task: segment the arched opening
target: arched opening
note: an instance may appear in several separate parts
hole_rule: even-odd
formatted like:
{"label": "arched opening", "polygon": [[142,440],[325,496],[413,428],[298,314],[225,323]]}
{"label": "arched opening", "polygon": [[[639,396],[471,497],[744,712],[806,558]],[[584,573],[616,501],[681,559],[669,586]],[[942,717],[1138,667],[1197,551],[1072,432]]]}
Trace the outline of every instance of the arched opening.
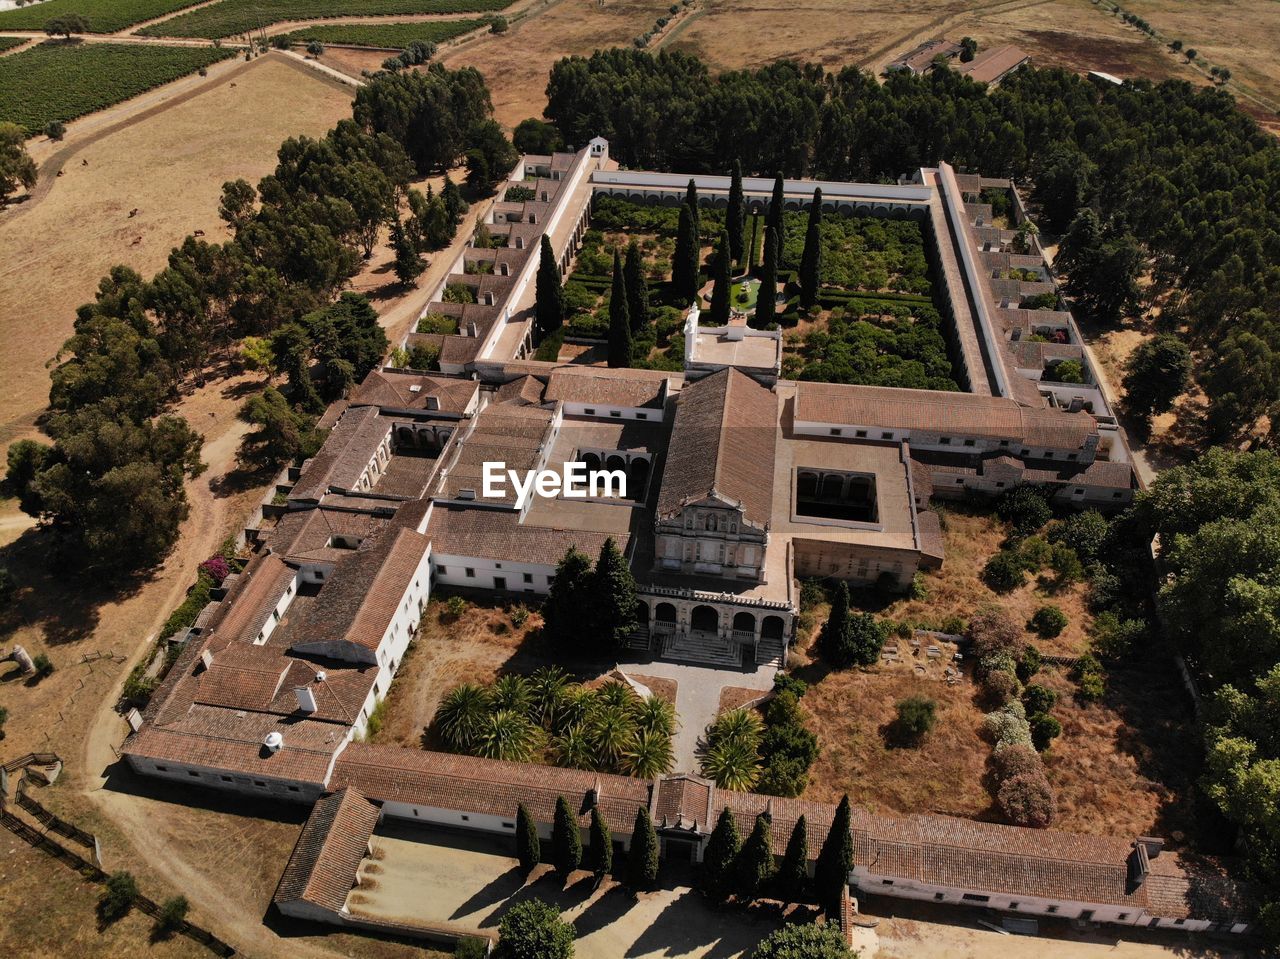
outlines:
{"label": "arched opening", "polygon": [[398,428],[396,432],[398,444],[402,447],[413,447],[417,446],[417,434],[409,427],[403,426]]}
{"label": "arched opening", "polygon": [[817,494],[818,480],[817,474],[810,472],[801,472],[798,477],[797,488],[798,495],[802,497],[811,498]]}
{"label": "arched opening", "polygon": [[690,627],[692,631],[711,633],[718,633],[719,627],[719,617],[717,612],[714,608],[704,605],[698,605],[692,611],[690,621]]}
{"label": "arched opening", "polygon": [[641,626],[647,628],[649,624],[649,617],[650,613],[649,608],[644,602],[637,602],[636,609],[638,619]]}
{"label": "arched opening", "polygon": [[625,459],[620,455],[615,453],[608,456],[605,462],[606,469],[613,471],[625,471],[626,467]]}
{"label": "arched opening", "polygon": [[589,471],[595,471],[600,469],[601,463],[600,458],[595,452],[585,452],[581,454],[581,460],[585,465]]}
{"label": "arched opening", "polygon": [[821,485],[821,494],[822,498],[837,499],[841,498],[843,489],[843,477],[837,474],[829,474],[823,478]]}
{"label": "arched opening", "polygon": [[732,623],[734,632],[742,632],[750,634],[754,637],[755,623],[755,618],[753,614],[743,611],[735,614]]}
{"label": "arched opening", "polygon": [[783,639],[785,624],[781,617],[774,615],[768,615],[763,620],[761,626],[761,637],[767,639]]}
{"label": "arched opening", "polygon": [[662,601],[655,606],[653,628],[654,632],[661,634],[673,633],[676,627],[677,615],[674,605]]}
{"label": "arched opening", "polygon": [[647,483],[650,472],[650,465],[647,459],[636,458],[628,465],[628,491],[633,499],[637,501],[642,501],[647,491]]}

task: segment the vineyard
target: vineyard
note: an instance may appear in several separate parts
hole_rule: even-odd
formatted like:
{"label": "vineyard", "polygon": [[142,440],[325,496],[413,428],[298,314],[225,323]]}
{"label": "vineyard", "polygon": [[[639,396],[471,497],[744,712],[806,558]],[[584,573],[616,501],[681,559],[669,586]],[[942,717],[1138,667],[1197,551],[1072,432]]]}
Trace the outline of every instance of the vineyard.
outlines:
{"label": "vineyard", "polygon": [[27,39],[15,37],[0,37],[0,52],[14,48],[28,42]]}
{"label": "vineyard", "polygon": [[211,48],[187,48],[100,43],[68,45],[60,42],[46,42],[26,51],[0,58],[0,121],[15,121],[31,131],[40,131],[48,121],[68,121],[112,105],[234,55],[234,51]]}
{"label": "vineyard", "polygon": [[403,49],[415,41],[441,43],[485,26],[489,23],[489,19],[461,19],[463,20],[376,24],[328,24],[316,25],[294,31],[286,35],[287,39],[296,42],[316,40],[324,43],[341,44],[395,50]]}
{"label": "vineyard", "polygon": [[223,0],[218,3],[189,12],[144,29],[140,33],[153,36],[223,38],[257,30],[276,22],[353,16],[421,14],[445,14],[496,11],[508,7],[513,0],[278,0],[265,9],[260,0]]}
{"label": "vineyard", "polygon": [[41,30],[49,19],[65,14],[80,14],[88,20],[90,33],[113,33],[135,24],[191,6],[201,0],[47,0],[16,9],[0,12],[0,30]]}

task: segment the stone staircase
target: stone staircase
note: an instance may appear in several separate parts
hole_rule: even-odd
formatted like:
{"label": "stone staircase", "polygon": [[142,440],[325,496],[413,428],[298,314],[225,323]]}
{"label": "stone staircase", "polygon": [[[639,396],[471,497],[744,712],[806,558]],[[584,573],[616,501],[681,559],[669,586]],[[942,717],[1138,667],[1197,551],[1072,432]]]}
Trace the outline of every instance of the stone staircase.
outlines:
{"label": "stone staircase", "polygon": [[739,668],[741,663],[740,656],[735,646],[714,633],[698,631],[691,631],[687,633],[674,633],[663,637],[661,653],[662,658],[675,661],[715,666],[725,668]]}
{"label": "stone staircase", "polygon": [[762,638],[758,641],[756,659],[759,666],[769,666],[781,669],[785,665],[783,640],[775,638],[776,639]]}

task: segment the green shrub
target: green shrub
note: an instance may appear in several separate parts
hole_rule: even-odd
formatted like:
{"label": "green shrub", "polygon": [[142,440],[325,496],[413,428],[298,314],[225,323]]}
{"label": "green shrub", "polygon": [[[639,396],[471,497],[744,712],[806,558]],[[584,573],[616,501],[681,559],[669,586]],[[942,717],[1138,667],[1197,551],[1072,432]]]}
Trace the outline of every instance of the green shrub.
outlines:
{"label": "green shrub", "polygon": [[1056,692],[1041,684],[1030,684],[1024,690],[1022,696],[1023,702],[1028,714],[1032,715],[1049,712],[1057,702],[1059,696]]}
{"label": "green shrub", "polygon": [[1000,785],[997,796],[997,801],[1007,817],[1016,825],[1043,828],[1051,824],[1056,813],[1056,802],[1046,777],[1042,772],[1038,774],[1029,773],[1013,776]]}
{"label": "green shrub", "polygon": [[1043,494],[1035,487],[1023,485],[1019,486],[1000,497],[996,505],[996,512],[999,517],[1009,523],[1017,534],[1025,536],[1036,532],[1052,519],[1052,511]]}
{"label": "green shrub", "polygon": [[1096,657],[1091,654],[1087,654],[1079,659],[1072,672],[1073,677],[1079,685],[1078,695],[1083,701],[1092,702],[1101,699],[1105,692],[1105,680],[1101,664]]}
{"label": "green shrub", "polygon": [[124,917],[132,908],[139,896],[139,891],[133,876],[128,871],[119,871],[110,875],[106,881],[98,903],[98,913],[104,922],[111,923]]}
{"label": "green shrub", "polygon": [[1027,645],[1022,650],[1017,660],[1016,667],[1016,673],[1020,681],[1027,683],[1042,667],[1042,656],[1034,646]]}
{"label": "green shrub", "polygon": [[994,592],[1008,592],[1022,585],[1025,581],[1025,566],[1021,558],[1015,553],[1009,550],[1001,550],[989,559],[983,569],[982,577],[984,581]]}
{"label": "green shrub", "polygon": [[139,709],[145,708],[154,692],[159,685],[159,679],[144,675],[148,663],[144,661],[136,665],[130,672],[125,681],[122,691],[122,700],[129,705]]}
{"label": "green shrub", "polygon": [[45,653],[39,653],[33,659],[33,664],[35,668],[35,677],[42,680],[52,674],[55,670],[53,663]]}
{"label": "green shrub", "polygon": [[454,952],[455,959],[485,959],[488,955],[488,940],[477,937],[464,937],[457,941]]}
{"label": "green shrub", "polygon": [[1048,749],[1053,739],[1060,735],[1063,728],[1057,719],[1045,713],[1036,713],[1029,718],[1032,740],[1035,749],[1042,752]]}
{"label": "green shrub", "polygon": [[189,908],[189,903],[185,896],[179,895],[167,899],[161,906],[156,921],[157,932],[162,936],[172,933],[180,928],[185,921]]}
{"label": "green shrub", "polygon": [[982,679],[981,684],[983,693],[988,702],[995,706],[1002,706],[1016,699],[1021,691],[1021,684],[1013,672],[1001,670],[995,670],[987,673]]}
{"label": "green shrub", "polygon": [[210,592],[215,586],[214,579],[202,570],[197,576],[196,581],[183,602],[169,617],[160,631],[160,639],[166,639],[191,626],[210,600]]}
{"label": "green shrub", "polygon": [[1039,635],[1044,638],[1052,638],[1058,636],[1068,624],[1068,618],[1059,607],[1052,605],[1045,605],[1037,608],[1030,621],[1030,627]]}
{"label": "green shrub", "polygon": [[1113,611],[1104,611],[1095,618],[1092,628],[1092,633],[1095,647],[1102,656],[1108,659],[1122,659],[1128,656],[1141,646],[1147,632],[1148,625],[1145,620],[1138,618],[1123,619]]}
{"label": "green shrub", "polygon": [[462,616],[470,607],[470,603],[463,597],[459,595],[451,595],[444,603],[446,616],[452,620],[456,620]]}
{"label": "green shrub", "polygon": [[906,742],[915,744],[920,742],[935,726],[937,719],[937,705],[935,701],[925,696],[913,695],[897,702],[896,707],[895,732]]}

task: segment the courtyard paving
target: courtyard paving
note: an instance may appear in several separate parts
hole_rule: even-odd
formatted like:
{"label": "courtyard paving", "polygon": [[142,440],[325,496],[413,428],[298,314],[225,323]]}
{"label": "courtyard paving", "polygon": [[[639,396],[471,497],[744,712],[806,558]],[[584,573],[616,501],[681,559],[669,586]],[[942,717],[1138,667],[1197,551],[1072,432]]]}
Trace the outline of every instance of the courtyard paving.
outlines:
{"label": "courtyard paving", "polygon": [[772,915],[733,909],[715,910],[693,889],[675,882],[637,899],[610,881],[596,890],[591,875],[580,871],[566,888],[545,865],[525,883],[510,852],[509,838],[456,832],[413,824],[384,823],[372,839],[375,861],[364,866],[373,881],[349,894],[348,907],[357,915],[410,924],[443,924],[478,931],[494,931],[509,908],[525,899],[538,898],[555,905],[576,929],[575,957],[585,959],[736,959],[749,953],[778,924]]}
{"label": "courtyard paving", "polygon": [[655,660],[644,664],[619,663],[624,672],[674,680],[677,684],[676,708],[679,725],[673,743],[676,772],[697,772],[699,768],[697,754],[700,741],[706,728],[716,716],[722,691],[726,686],[759,689],[762,693],[772,689],[777,668],[773,666],[761,666],[751,671],[700,666]]}

